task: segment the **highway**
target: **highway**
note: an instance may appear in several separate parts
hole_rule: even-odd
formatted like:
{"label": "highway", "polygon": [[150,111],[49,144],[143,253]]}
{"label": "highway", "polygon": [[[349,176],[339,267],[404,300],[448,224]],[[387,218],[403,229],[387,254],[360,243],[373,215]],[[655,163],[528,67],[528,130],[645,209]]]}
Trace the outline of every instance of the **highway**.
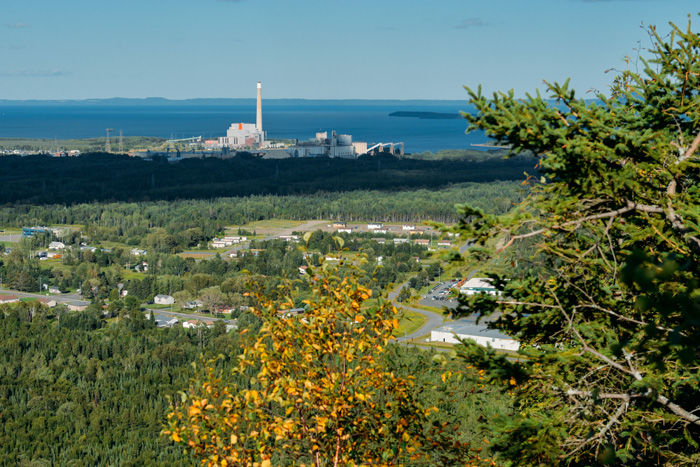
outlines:
{"label": "highway", "polygon": [[21,292],[3,289],[0,289],[0,295],[14,295],[20,298],[48,298],[54,300],[58,303],[62,303],[68,305],[87,305],[91,302],[82,299],[78,293],[70,293],[57,295],[45,293],[33,293]]}

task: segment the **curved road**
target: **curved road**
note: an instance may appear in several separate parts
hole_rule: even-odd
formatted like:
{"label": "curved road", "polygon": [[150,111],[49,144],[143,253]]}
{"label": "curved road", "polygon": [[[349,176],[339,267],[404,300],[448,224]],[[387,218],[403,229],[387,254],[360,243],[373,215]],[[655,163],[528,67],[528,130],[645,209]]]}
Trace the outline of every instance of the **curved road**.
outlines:
{"label": "curved road", "polygon": [[406,309],[423,315],[426,319],[426,321],[424,325],[413,333],[397,338],[397,342],[402,342],[406,341],[429,334],[434,329],[438,328],[443,324],[444,316],[439,314],[424,310],[404,305],[398,304],[394,302],[398,294],[401,289],[408,286],[408,280],[402,284],[394,291],[389,292],[388,299],[394,303],[396,307]]}

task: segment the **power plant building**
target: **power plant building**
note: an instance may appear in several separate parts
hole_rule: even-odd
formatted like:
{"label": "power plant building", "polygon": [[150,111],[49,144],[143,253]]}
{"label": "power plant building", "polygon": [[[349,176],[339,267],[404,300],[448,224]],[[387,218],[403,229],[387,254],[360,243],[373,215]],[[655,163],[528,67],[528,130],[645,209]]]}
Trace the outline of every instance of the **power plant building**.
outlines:
{"label": "power plant building", "polygon": [[257,101],[256,124],[248,123],[232,123],[227,132],[227,136],[218,138],[218,146],[223,147],[235,148],[254,147],[265,147],[267,144],[265,140],[265,134],[262,127],[262,99],[261,82],[257,82]]}
{"label": "power plant building", "polygon": [[329,139],[327,132],[317,133],[316,138],[309,141],[298,142],[287,150],[291,157],[316,157],[323,156],[333,158],[356,158],[358,155],[363,154],[367,151],[367,142],[352,142],[352,135],[341,134],[340,136],[334,130]]}

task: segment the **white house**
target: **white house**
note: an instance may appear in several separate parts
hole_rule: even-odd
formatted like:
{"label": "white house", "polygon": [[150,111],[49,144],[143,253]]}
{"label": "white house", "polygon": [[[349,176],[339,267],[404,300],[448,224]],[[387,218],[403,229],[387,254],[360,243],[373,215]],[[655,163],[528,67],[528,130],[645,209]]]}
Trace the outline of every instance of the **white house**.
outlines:
{"label": "white house", "polygon": [[382,229],[383,225],[382,223],[368,223],[367,225],[367,229],[369,230],[378,229]]}
{"label": "white house", "polygon": [[18,297],[14,295],[0,295],[0,304],[12,303],[19,302],[19,297]]}
{"label": "white house", "polygon": [[412,231],[416,229],[416,226],[413,224],[406,224],[402,225],[402,230],[407,231]]}
{"label": "white house", "polygon": [[204,326],[209,327],[214,325],[216,321],[210,320],[191,320],[183,322],[182,326],[185,328],[194,328],[200,326]]}
{"label": "white house", "polygon": [[49,250],[61,250],[65,249],[65,244],[61,242],[51,242],[48,247]]}
{"label": "white house", "polygon": [[146,250],[138,249],[135,248],[130,251],[130,254],[134,256],[144,256],[148,253],[147,252]]}
{"label": "white house", "polygon": [[204,306],[204,303],[200,300],[192,300],[194,301],[189,301],[185,303],[181,306],[181,308],[186,309],[195,309],[200,308]]}
{"label": "white house", "polygon": [[57,305],[57,301],[55,300],[50,299],[46,298],[38,298],[37,301],[46,305],[51,308],[55,307]]}
{"label": "white house", "polygon": [[165,295],[159,294],[154,297],[154,302],[155,304],[164,305],[171,305],[175,303],[175,301],[173,297],[169,295]]}
{"label": "white house", "polygon": [[496,349],[503,350],[517,351],[520,345],[518,341],[496,330],[490,329],[484,326],[479,326],[466,323],[453,322],[431,331],[430,342],[440,342],[456,344],[459,343],[459,339],[469,339],[474,341],[479,345]]}

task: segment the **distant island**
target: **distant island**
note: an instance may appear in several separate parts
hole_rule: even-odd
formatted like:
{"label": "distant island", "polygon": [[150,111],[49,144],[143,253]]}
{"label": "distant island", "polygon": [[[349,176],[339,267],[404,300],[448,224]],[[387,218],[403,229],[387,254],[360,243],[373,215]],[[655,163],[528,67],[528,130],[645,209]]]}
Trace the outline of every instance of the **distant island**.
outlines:
{"label": "distant island", "polygon": [[389,114],[390,117],[406,117],[424,119],[459,119],[463,118],[460,114],[454,113],[424,112],[426,111],[397,111]]}

